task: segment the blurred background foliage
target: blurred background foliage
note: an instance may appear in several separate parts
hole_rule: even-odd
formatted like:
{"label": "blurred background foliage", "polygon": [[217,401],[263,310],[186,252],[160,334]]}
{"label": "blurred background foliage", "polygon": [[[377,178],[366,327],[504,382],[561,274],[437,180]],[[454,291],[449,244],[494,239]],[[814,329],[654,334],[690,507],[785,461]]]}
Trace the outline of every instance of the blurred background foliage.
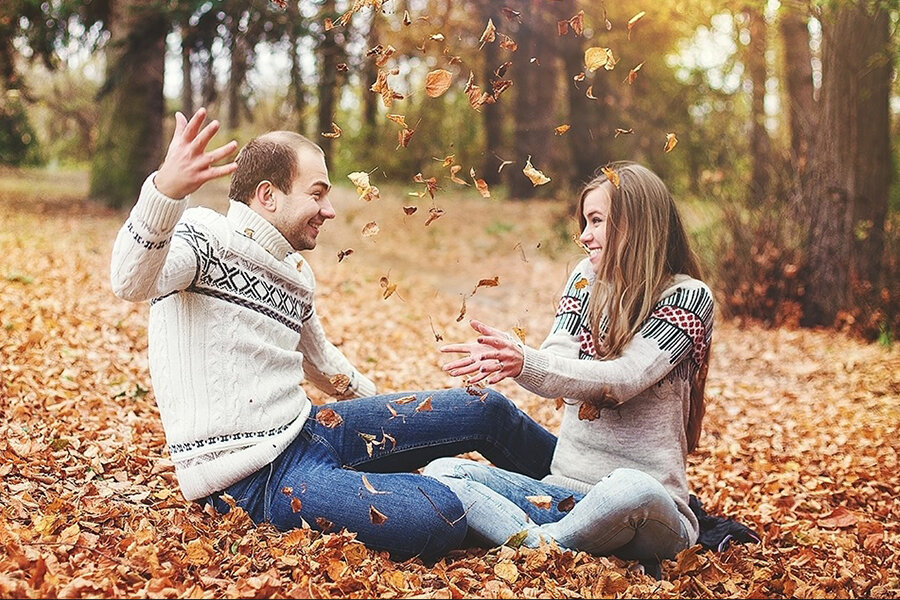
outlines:
{"label": "blurred background foliage", "polygon": [[[668,0],[662,1],[490,0],[5,0],[0,8],[0,164],[89,170],[92,198],[118,209],[132,204],[144,175],[158,166],[171,129],[171,113],[205,106],[240,143],[268,129],[293,129],[309,136],[325,148],[336,182],[352,171],[370,171],[374,185],[411,185],[416,173],[446,181],[445,156],[463,167],[457,175],[472,184],[471,170],[490,185],[493,197],[525,201],[534,197],[561,201],[560,219],[569,219],[579,189],[603,163],[623,159],[640,161],[659,173],[682,204],[726,316],[760,320],[768,324],[841,327],[889,344],[900,329],[900,183],[897,179],[900,97],[896,73],[898,0]],[[425,74],[438,68],[453,74],[449,89],[437,98],[425,94]],[[585,49],[611,48],[615,68],[585,69]],[[535,167],[551,177],[550,185],[534,186],[521,172],[529,155]],[[389,104],[371,88],[381,73],[397,97]],[[492,94],[490,102],[473,107],[469,82]],[[401,114],[411,132],[405,145],[397,138],[404,128],[386,117]],[[678,138],[674,150],[663,150],[670,132]],[[473,189],[447,182],[443,192]],[[489,22],[497,31],[492,41],[485,34]],[[327,138],[334,122],[342,135]],[[563,238],[567,227],[553,224]]]}

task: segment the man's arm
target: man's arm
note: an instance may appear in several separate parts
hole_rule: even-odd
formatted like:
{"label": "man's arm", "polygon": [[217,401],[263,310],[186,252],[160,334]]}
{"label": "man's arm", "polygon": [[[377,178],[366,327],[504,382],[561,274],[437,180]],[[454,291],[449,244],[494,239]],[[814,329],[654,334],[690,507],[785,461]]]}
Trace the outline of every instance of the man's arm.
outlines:
{"label": "man's arm", "polygon": [[188,245],[172,238],[177,223],[187,205],[186,197],[208,181],[232,173],[237,166],[233,161],[219,167],[212,165],[233,153],[238,145],[233,141],[207,153],[206,147],[219,128],[218,121],[213,121],[203,126],[206,115],[205,109],[201,108],[188,120],[179,111],[175,116],[175,131],[161,168],[145,181],[139,198],[128,219],[119,232],[113,249],[111,265],[111,282],[114,293],[121,298],[132,301],[148,300],[187,287],[196,273],[196,263],[193,253]]}
{"label": "man's arm", "polygon": [[305,376],[320,389],[326,393],[340,399],[371,396],[377,393],[375,384],[357,370],[343,354],[327,339],[317,314],[313,313],[303,326],[299,348],[305,358],[303,363]]}

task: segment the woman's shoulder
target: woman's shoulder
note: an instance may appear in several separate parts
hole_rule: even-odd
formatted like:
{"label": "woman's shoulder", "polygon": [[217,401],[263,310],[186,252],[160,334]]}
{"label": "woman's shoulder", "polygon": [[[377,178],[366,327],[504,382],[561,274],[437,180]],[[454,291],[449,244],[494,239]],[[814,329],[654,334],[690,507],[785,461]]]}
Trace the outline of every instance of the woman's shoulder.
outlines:
{"label": "woman's shoulder", "polygon": [[672,305],[687,309],[697,313],[712,313],[713,295],[707,284],[700,280],[685,274],[678,274],[673,277],[671,283],[661,294],[657,306],[664,305]]}

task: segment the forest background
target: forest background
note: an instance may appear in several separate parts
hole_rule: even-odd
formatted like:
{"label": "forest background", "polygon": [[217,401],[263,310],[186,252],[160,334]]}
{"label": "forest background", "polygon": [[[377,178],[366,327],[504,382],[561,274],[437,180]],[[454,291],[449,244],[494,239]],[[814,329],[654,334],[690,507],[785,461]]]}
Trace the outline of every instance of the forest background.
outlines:
{"label": "forest background", "polygon": [[[303,583],[309,594],[524,593],[528,573],[547,568],[555,579],[534,588],[549,593],[699,596],[897,594],[898,578],[872,572],[898,547],[897,527],[882,524],[898,488],[896,475],[863,473],[897,466],[895,407],[900,388],[894,340],[900,330],[900,183],[898,179],[898,1],[753,1],[581,2],[574,0],[359,0],[310,2],[113,0],[5,0],[0,7],[0,197],[2,232],[3,411],[7,562],[0,563],[0,590],[9,595],[102,594],[284,593]],[[200,514],[162,491],[171,478],[141,356],[146,338],[137,312],[104,306],[105,241],[134,201],[142,178],[159,165],[176,109],[189,113],[203,105],[224,124],[217,139],[244,142],[266,129],[295,129],[325,148],[343,216],[330,263],[316,270],[325,289],[358,311],[382,301],[383,357],[367,357],[381,384],[404,386],[446,385],[414,367],[391,375],[384,361],[417,352],[432,369],[435,338],[464,335],[461,318],[485,310],[538,341],[547,324],[523,313],[552,310],[553,295],[578,251],[572,242],[577,191],[599,166],[620,158],[642,162],[664,177],[682,207],[716,295],[726,355],[717,359],[710,416],[708,447],[691,473],[709,486],[703,498],[712,510],[742,511],[738,497],[753,499],[740,515],[774,546],[703,560],[694,553],[667,567],[668,586],[635,583],[623,566],[579,556],[488,553],[444,571],[406,567],[395,579],[386,561],[352,550],[346,537],[288,538],[228,521],[217,534]],[[88,461],[93,476],[114,486],[74,491],[38,459],[67,473]],[[330,315],[330,327],[351,356],[367,356],[356,345],[350,313]],[[124,423],[125,432],[84,423],[73,397]],[[310,557],[301,577],[282,555],[302,541]],[[497,287],[461,281],[462,264],[479,264]],[[510,387],[506,392],[552,427],[557,417]],[[88,571],[60,569],[67,549],[95,562]],[[110,584],[119,549],[140,565]],[[141,536],[149,518],[157,531],[180,531],[180,544]],[[226,549],[231,563],[212,574],[202,559]],[[360,584],[375,566],[388,573],[384,590]],[[121,436],[140,449],[143,459],[129,459],[112,447]],[[421,297],[427,313],[398,313],[389,302],[409,303]],[[221,185],[194,200],[221,209]],[[55,336],[76,338],[53,366]],[[777,402],[799,403],[785,431]],[[116,328],[83,334],[88,324],[113,318]],[[250,546],[267,549],[267,559],[238,560]],[[171,578],[182,565],[191,565],[194,579]],[[376,291],[364,297],[346,271]],[[367,172],[371,189],[346,177]],[[91,356],[96,374],[73,366]],[[103,532],[86,524],[99,510]],[[108,549],[83,550],[98,540],[112,544]],[[79,321],[73,302],[93,316]],[[486,588],[466,580],[493,576]],[[75,533],[67,518],[85,516]],[[134,411],[121,416],[123,397]],[[753,459],[740,439],[761,454]]]}

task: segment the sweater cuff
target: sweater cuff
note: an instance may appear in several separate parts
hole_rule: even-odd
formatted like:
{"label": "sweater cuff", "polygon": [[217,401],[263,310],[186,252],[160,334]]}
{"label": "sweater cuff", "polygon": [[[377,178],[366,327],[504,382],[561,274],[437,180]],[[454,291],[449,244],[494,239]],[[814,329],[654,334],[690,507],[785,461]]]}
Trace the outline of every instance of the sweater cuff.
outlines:
{"label": "sweater cuff", "polygon": [[527,346],[523,346],[523,367],[521,373],[514,380],[523,387],[532,391],[541,387],[545,377],[549,370],[550,363],[549,358],[542,352]]}
{"label": "sweater cuff", "polygon": [[155,170],[145,181],[142,187],[138,201],[131,213],[132,218],[144,226],[148,234],[160,238],[167,237],[174,228],[187,206],[187,197],[183,199],[174,199],[167,196],[158,191],[154,184]]}
{"label": "sweater cuff", "polygon": [[357,379],[355,387],[356,398],[361,398],[370,397],[376,395],[377,391],[375,384],[371,380],[360,373],[357,372]]}

